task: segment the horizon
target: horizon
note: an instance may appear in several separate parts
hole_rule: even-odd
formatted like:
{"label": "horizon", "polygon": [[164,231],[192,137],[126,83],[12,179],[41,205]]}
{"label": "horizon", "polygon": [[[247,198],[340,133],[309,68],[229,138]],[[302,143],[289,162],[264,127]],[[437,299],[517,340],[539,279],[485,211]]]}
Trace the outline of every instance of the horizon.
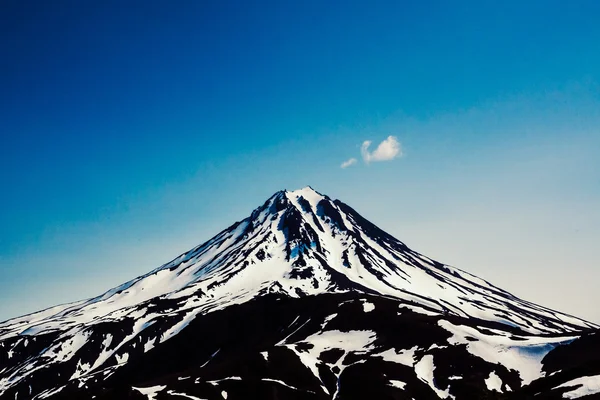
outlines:
{"label": "horizon", "polygon": [[600,50],[599,3],[590,0],[573,4],[537,0],[523,4],[511,0],[500,5],[470,1],[455,6],[436,0],[413,5],[382,1],[371,4],[281,4],[274,1],[185,3],[175,7],[155,2],[120,4],[116,1],[54,4],[8,1],[1,15],[0,107],[4,131],[0,155],[0,181],[4,190],[0,203],[0,321],[95,296],[166,263],[245,217],[280,188],[295,189],[310,185],[315,190],[350,205],[365,218],[421,254],[473,274],[525,300],[599,324],[597,283],[600,279],[600,158]]}

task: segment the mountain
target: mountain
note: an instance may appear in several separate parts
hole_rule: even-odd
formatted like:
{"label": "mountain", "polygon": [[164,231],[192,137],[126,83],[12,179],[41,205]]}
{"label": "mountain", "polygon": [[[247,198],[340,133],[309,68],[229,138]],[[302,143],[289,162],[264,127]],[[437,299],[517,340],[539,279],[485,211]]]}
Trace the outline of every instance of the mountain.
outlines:
{"label": "mountain", "polygon": [[62,305],[0,323],[0,399],[440,399],[522,399],[597,398],[600,394],[600,339],[598,325],[525,301],[471,274],[433,260],[414,251],[367,220],[349,206],[308,188],[277,192],[247,218],[230,226],[203,244],[160,267],[92,299]]}

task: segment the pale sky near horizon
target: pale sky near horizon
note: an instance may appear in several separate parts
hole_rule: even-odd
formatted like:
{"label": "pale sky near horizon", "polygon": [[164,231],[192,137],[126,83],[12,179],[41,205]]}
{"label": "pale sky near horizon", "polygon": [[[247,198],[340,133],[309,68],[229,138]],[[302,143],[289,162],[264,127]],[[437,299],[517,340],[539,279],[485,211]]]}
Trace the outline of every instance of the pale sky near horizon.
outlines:
{"label": "pale sky near horizon", "polygon": [[27,6],[27,2],[9,1],[0,14],[0,117],[2,136],[0,163],[0,320],[62,303],[93,296],[159,266],[243,218],[277,190],[310,186],[353,207],[368,219],[425,255],[475,274],[527,300],[600,323],[600,245],[600,29],[596,20],[600,7],[596,1],[565,2],[555,1],[462,2],[460,7],[436,0],[410,5],[382,1],[345,4],[308,2],[294,6],[273,2],[184,2],[178,9],[158,1],[122,5],[112,1]]}

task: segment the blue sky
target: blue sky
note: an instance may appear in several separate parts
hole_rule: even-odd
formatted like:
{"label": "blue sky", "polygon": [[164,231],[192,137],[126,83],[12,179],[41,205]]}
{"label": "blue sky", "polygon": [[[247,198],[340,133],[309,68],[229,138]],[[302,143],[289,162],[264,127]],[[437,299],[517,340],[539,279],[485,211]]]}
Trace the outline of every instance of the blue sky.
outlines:
{"label": "blue sky", "polygon": [[[278,189],[310,186],[345,201],[416,250],[479,275],[527,299],[599,322],[597,286],[600,232],[600,27],[597,23],[600,7],[598,1],[520,1],[326,2],[181,1],[176,4],[154,1],[27,2],[8,0],[0,12],[0,188],[0,319],[94,295],[163,263],[246,215]],[[394,159],[366,164],[361,155],[362,142],[372,140],[371,152],[390,135],[398,139],[401,150]],[[342,170],[341,163],[355,157],[357,163]]]}

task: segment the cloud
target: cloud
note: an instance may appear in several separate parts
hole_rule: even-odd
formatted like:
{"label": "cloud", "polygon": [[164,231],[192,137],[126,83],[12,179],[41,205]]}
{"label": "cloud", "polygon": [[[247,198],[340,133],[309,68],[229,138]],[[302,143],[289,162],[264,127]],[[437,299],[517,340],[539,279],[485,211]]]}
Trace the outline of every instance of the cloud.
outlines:
{"label": "cloud", "polygon": [[361,152],[363,159],[367,164],[371,162],[389,161],[402,156],[402,151],[400,143],[395,136],[390,135],[388,138],[381,142],[373,152],[369,152],[369,148],[372,142],[368,140],[363,142],[361,148]]}
{"label": "cloud", "polygon": [[356,158],[351,158],[346,161],[345,161],[341,164],[341,168],[344,169],[353,165],[356,164],[357,160]]}

